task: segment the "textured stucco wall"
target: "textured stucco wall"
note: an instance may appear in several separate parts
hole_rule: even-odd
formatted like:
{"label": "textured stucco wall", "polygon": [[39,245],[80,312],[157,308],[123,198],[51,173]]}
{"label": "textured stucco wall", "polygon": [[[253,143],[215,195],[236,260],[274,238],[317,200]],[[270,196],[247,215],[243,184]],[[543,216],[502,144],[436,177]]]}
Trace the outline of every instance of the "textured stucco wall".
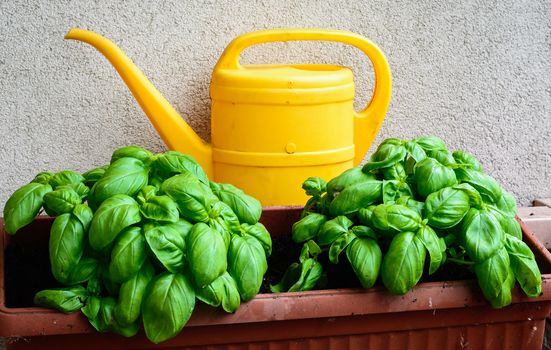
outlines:
{"label": "textured stucco wall", "polygon": [[[524,1],[445,1],[441,2],[363,1],[335,2],[266,0],[262,1],[94,2],[57,1],[0,1],[0,134],[1,146],[0,209],[11,192],[42,170],[74,169],[83,171],[106,162],[112,150],[122,145],[137,144],[158,151],[165,150],[165,146],[116,73],[103,57],[90,46],[72,41],[64,41],[63,36],[70,27],[77,26],[96,31],[115,41],[135,62],[202,137],[209,139],[209,103],[208,90],[211,71],[224,47],[235,36],[255,29],[285,27],[320,27],[346,29],[362,34],[377,43],[387,55],[393,73],[394,89],[390,108],[376,143],[389,136],[409,138],[425,134],[440,135],[453,149],[462,148],[476,154],[488,171],[526,205],[535,196],[551,196],[551,149],[548,145],[551,131],[551,6],[550,0]],[[372,80],[367,60],[353,48],[335,44],[292,43],[266,45],[247,50],[244,62],[329,62],[355,67],[359,108],[369,97]]]}
{"label": "textured stucco wall", "polygon": [[[68,28],[76,26],[96,31],[115,41],[135,62],[201,136],[209,140],[209,105],[208,90],[211,71],[226,44],[239,34],[257,29],[284,27],[318,27],[347,29],[366,36],[378,44],[387,55],[394,78],[392,103],[376,143],[389,136],[410,138],[424,134],[435,134],[446,140],[452,149],[461,148],[477,155],[489,173],[495,177],[525,205],[536,196],[551,196],[551,117],[551,4],[549,0],[493,1],[476,0],[460,1],[296,1],[268,0],[240,1],[68,1],[0,1],[0,12],[0,205],[1,209],[10,193],[40,171],[70,169],[82,171],[107,162],[113,149],[128,144],[137,144],[158,152],[164,150],[164,145],[115,72],[101,55],[88,45],[62,40]],[[334,44],[291,43],[267,45],[248,50],[244,62],[329,62],[355,67],[359,107],[369,98],[372,81],[368,61],[352,48]]]}

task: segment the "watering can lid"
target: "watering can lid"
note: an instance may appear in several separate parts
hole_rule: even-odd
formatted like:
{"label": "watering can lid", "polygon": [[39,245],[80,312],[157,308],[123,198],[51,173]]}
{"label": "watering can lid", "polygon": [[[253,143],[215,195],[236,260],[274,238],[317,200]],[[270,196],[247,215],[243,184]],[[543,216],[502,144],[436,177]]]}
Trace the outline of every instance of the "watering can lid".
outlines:
{"label": "watering can lid", "polygon": [[216,69],[213,73],[211,86],[219,86],[237,88],[278,89],[309,89],[333,87],[348,85],[353,85],[353,72],[348,68],[340,66],[327,64],[255,64],[253,65],[242,65],[240,69]]}

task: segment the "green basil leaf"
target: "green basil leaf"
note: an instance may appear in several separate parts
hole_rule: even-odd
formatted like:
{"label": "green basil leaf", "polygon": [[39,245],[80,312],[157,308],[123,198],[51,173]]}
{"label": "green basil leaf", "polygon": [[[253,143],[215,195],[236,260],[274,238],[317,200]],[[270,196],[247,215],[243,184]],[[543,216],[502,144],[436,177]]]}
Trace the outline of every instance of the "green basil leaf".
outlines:
{"label": "green basil leaf", "polygon": [[152,280],[144,296],[142,303],[142,313],[144,329],[148,339],[156,344],[169,339],[177,335],[183,328],[191,316],[195,305],[195,293],[192,285],[184,275],[165,272],[159,275]]}
{"label": "green basil leaf", "polygon": [[63,186],[59,186],[56,190],[46,193],[43,198],[44,204],[54,216],[72,212],[76,205],[81,203],[81,198],[78,193],[73,190],[72,188]]}
{"label": "green basil leaf", "polygon": [[199,223],[194,225],[186,241],[187,255],[192,274],[197,285],[201,288],[211,283],[226,271],[227,267],[227,253],[225,244],[223,238],[214,230],[204,223]]}
{"label": "green basil leaf", "polygon": [[443,140],[435,136],[424,136],[411,140],[414,142],[418,145],[424,150],[427,151],[431,151],[446,150],[447,148]]}
{"label": "green basil leaf", "polygon": [[358,221],[363,225],[372,227],[373,226],[372,221],[373,210],[378,206],[376,205],[371,205],[366,208],[361,208],[358,212]]}
{"label": "green basil leaf", "polygon": [[401,162],[399,162],[389,167],[381,169],[382,175],[384,180],[395,180],[399,182],[404,182],[407,178],[407,174],[403,165]]}
{"label": "green basil leaf", "polygon": [[91,187],[104,175],[106,170],[109,166],[108,164],[103,166],[92,169],[82,174],[84,178],[84,184]]}
{"label": "green basil leaf", "polygon": [[116,307],[116,300],[112,297],[106,297],[101,299],[100,306],[96,318],[92,319],[89,319],[90,323],[100,332],[106,332],[111,331],[126,337],[131,337],[137,334],[139,327],[137,322],[132,324],[124,325],[119,324],[114,316]]}
{"label": "green basil leaf", "polygon": [[368,173],[363,172],[361,166],[349,169],[332,179],[326,184],[326,188],[327,192],[332,199],[346,188],[352,185],[363,182],[368,181],[376,180],[375,175]]}
{"label": "green basil leaf", "polygon": [[361,284],[365,288],[371,288],[375,283],[379,274],[382,258],[382,252],[377,242],[370,238],[362,238],[358,237],[351,242],[348,246],[346,252],[348,260]]}
{"label": "green basil leaf", "polygon": [[222,306],[225,311],[229,313],[232,313],[238,310],[240,306],[240,295],[235,280],[227,272],[218,278],[223,280],[224,284],[223,285],[222,302]]}
{"label": "green basil leaf", "polygon": [[271,292],[276,293],[287,292],[292,285],[299,279],[301,274],[302,264],[294,262],[288,267],[279,283],[275,285],[270,285]]}
{"label": "green basil leaf", "polygon": [[41,172],[37,174],[31,182],[34,183],[39,183],[44,185],[49,184],[49,182],[54,173],[45,171],[47,172]]}
{"label": "green basil leaf", "polygon": [[121,232],[116,239],[113,245],[109,267],[109,273],[112,280],[117,283],[125,282],[137,274],[147,257],[146,241],[143,234],[141,227],[128,227]]}
{"label": "green basil leaf", "polygon": [[329,245],[335,241],[339,237],[343,234],[348,232],[349,227],[353,226],[353,222],[345,216],[338,216],[331,220],[326,221],[321,227],[318,233],[317,240],[318,245]]}
{"label": "green basil leaf", "polygon": [[72,212],[73,215],[78,218],[78,219],[83,226],[84,230],[84,232],[88,232],[90,226],[93,218],[93,213],[89,206],[85,204],[76,204]]}
{"label": "green basil leaf", "polygon": [[114,319],[113,314],[116,303],[115,299],[111,297],[105,297],[100,299],[100,304],[95,318],[89,318],[90,324],[99,332],[107,332],[112,328],[112,324]]}
{"label": "green basil leaf", "polygon": [[413,180],[416,184],[417,191],[422,197],[426,197],[430,194],[446,187],[455,185],[457,182],[456,176],[453,170],[443,165],[433,158],[426,158],[414,166]]}
{"label": "green basil leaf", "polygon": [[327,184],[325,180],[319,177],[310,177],[304,181],[302,185],[302,189],[305,190],[306,195],[310,196],[319,197],[324,193],[326,192],[327,188]]}
{"label": "green basil leaf", "polygon": [[161,264],[169,271],[174,273],[183,271],[186,264],[186,240],[192,229],[193,225],[181,218],[177,223],[165,224],[149,224],[144,227],[145,237],[149,247]]}
{"label": "green basil leaf", "polygon": [[417,231],[416,235],[423,244],[426,249],[429,253],[430,259],[429,271],[429,275],[432,275],[444,262],[444,257],[443,253],[445,250],[445,246],[443,247],[440,239],[436,233],[429,225],[424,225]]}
{"label": "green basil leaf", "polygon": [[377,235],[375,231],[369,227],[360,225],[351,228],[350,232],[356,236],[356,237],[363,238],[371,238],[375,240],[377,240]]}
{"label": "green basil leaf", "polygon": [[305,242],[311,239],[315,239],[320,229],[327,220],[326,216],[321,214],[315,213],[311,213],[300,220],[296,222],[292,225],[292,240],[297,243]]}
{"label": "green basil leaf", "polygon": [[147,164],[149,160],[153,155],[151,152],[141,147],[133,145],[129,145],[118,149],[113,152],[111,159],[111,164],[118,160],[125,157],[139,159],[142,163]]}
{"label": "green basil leaf", "polygon": [[418,282],[422,275],[425,256],[425,248],[421,242],[413,232],[401,232],[395,236],[391,242],[388,250],[382,261],[381,271],[383,284],[392,294],[404,294],[413,288]]}
{"label": "green basil leaf", "polygon": [[[87,288],[86,288],[89,295],[99,296],[101,294],[102,290],[101,276],[100,276],[103,272],[104,266],[106,265],[102,264],[98,264],[97,268],[94,275],[88,280],[87,284]],[[93,318],[96,316],[92,317]]]}
{"label": "green basil leaf", "polygon": [[227,273],[226,271],[223,275],[217,278],[209,284],[201,288],[196,286],[195,291],[197,299],[198,299],[206,304],[211,306],[216,307],[220,306],[222,302],[222,296],[224,287],[224,283],[221,278]]}
{"label": "green basil leaf", "polygon": [[247,301],[253,298],[259,291],[262,283],[263,277],[267,270],[267,262],[263,247],[253,236],[246,236],[242,237],[238,235],[234,235],[231,239],[227,257],[228,259],[228,272],[235,281],[240,295],[243,301]]}
{"label": "green basil leaf", "polygon": [[241,225],[241,226],[245,235],[251,236],[257,239],[261,244],[264,250],[267,258],[271,255],[272,251],[272,240],[270,234],[262,223],[258,223],[251,225],[245,223]]}
{"label": "green basil leaf", "polygon": [[472,208],[473,207],[481,209],[483,205],[483,201],[481,196],[479,192],[473,187],[470,184],[466,183],[462,183],[457,185],[453,186],[454,189],[463,191],[464,192],[469,196],[469,204]]}
{"label": "green basil leaf", "polygon": [[84,182],[85,178],[80,174],[74,171],[70,170],[66,170],[55,173],[49,180],[49,184],[54,190],[59,186]]}
{"label": "green basil leaf", "polygon": [[110,295],[114,297],[118,297],[120,289],[120,283],[117,283],[113,281],[109,273],[108,272],[108,268],[109,266],[107,262],[102,262],[99,267],[100,272],[101,271],[100,275],[102,286],[105,287],[106,294]]}
{"label": "green basil leaf", "polygon": [[191,174],[204,184],[208,186],[209,182],[207,175],[198,163],[191,156],[175,151],[170,151],[157,155],[154,166],[162,171],[171,175],[187,172]]}
{"label": "green basil leaf", "polygon": [[300,262],[304,262],[306,259],[311,258],[317,259],[317,257],[322,251],[318,244],[317,246],[316,241],[310,240],[304,244],[299,257]]}
{"label": "green basil leaf", "polygon": [[221,218],[219,218],[212,220],[213,219],[210,220],[208,226],[210,227],[218,233],[222,238],[224,242],[226,248],[228,250],[231,239],[232,234],[228,228],[228,226],[226,222]]}
{"label": "green basil leaf", "polygon": [[114,317],[113,319],[113,324],[111,330],[113,332],[128,338],[135,336],[138,332],[140,328],[140,326],[138,322],[133,323],[126,325],[120,325]]}
{"label": "green basil leaf", "polygon": [[221,201],[230,207],[237,217],[240,223],[255,224],[259,220],[262,213],[262,204],[255,198],[248,195],[240,189],[230,184],[223,184],[212,182],[210,182],[210,186],[213,192],[218,198]]}
{"label": "green basil leaf", "polygon": [[21,228],[31,223],[38,214],[43,204],[43,198],[47,193],[52,191],[52,186],[32,182],[21,187],[12,194],[6,203],[3,211],[4,219],[4,227],[7,233],[14,234]]}
{"label": "green basil leaf", "polygon": [[99,332],[106,332],[112,328],[113,318],[113,313],[116,302],[114,298],[110,297],[100,298],[100,304],[95,318],[89,318],[90,324]]}
{"label": "green basil leaf", "polygon": [[213,223],[215,227],[221,231],[226,231],[232,234],[241,234],[241,226],[240,222],[238,218],[230,206],[225,203],[221,201],[217,201],[210,206],[209,213],[209,223]]}
{"label": "green basil leaf", "polygon": [[368,173],[373,170],[389,167],[399,162],[403,161],[407,154],[403,141],[396,139],[387,139],[380,144],[375,153],[371,156],[370,161],[365,164],[363,168],[364,172]]}
{"label": "green basil leaf", "polygon": [[317,208],[319,212],[320,213],[327,216],[329,215],[329,210],[331,203],[332,200],[328,193],[325,193],[320,199],[318,204],[317,207]]}
{"label": "green basil leaf", "polygon": [[503,231],[496,217],[488,209],[482,209],[470,208],[462,223],[461,232],[464,248],[471,259],[476,262],[481,262],[493,255],[501,248],[504,237]]}
{"label": "green basil leaf", "polygon": [[84,240],[85,234],[83,226],[79,220],[71,214],[67,213],[59,216],[55,219],[50,230],[49,247],[49,253],[52,275],[61,283],[69,283],[69,277],[71,272],[79,262],[82,256],[84,249]]}
{"label": "green basil leaf", "polygon": [[174,222],[178,221],[179,217],[179,213],[177,204],[168,196],[154,196],[148,200],[148,201],[141,205],[140,211],[143,216],[144,217],[151,220],[169,222]]}
{"label": "green basil leaf", "polygon": [[511,216],[505,212],[501,211],[498,207],[490,204],[485,204],[484,208],[489,210],[495,217],[498,221],[503,231],[507,235],[511,235],[515,237],[520,240],[522,240],[522,230],[519,223],[517,221],[515,216]]}
{"label": "green basil leaf", "polygon": [[410,231],[416,231],[420,226],[422,220],[417,212],[405,206],[397,204],[388,205],[382,204],[374,208],[371,219],[373,226],[377,229],[385,231],[394,230],[399,232]]}
{"label": "green basil leaf", "polygon": [[446,229],[457,225],[467,213],[470,208],[468,194],[454,187],[446,187],[428,195],[425,202],[425,214],[429,224],[434,227],[442,229]]}
{"label": "green basil leaf", "polygon": [[39,291],[34,297],[34,303],[39,306],[55,309],[67,314],[80,310],[84,305],[87,295],[86,290],[81,286],[74,286],[72,287],[54,289],[50,289]]}
{"label": "green basil leaf", "polygon": [[513,299],[512,290],[515,285],[515,277],[510,272],[507,278],[501,287],[501,291],[495,299],[490,301],[493,308],[498,309],[510,305]]}
{"label": "green basil leaf", "polygon": [[491,203],[498,203],[502,195],[503,191],[500,185],[490,176],[486,174],[472,169],[464,168],[455,169],[455,173],[459,181],[463,183],[467,183],[476,189],[480,194],[484,202]]}
{"label": "green basil leaf", "polygon": [[520,225],[516,218],[504,215],[499,215],[498,218],[500,224],[505,234],[514,237],[519,240],[522,240],[522,230]]}
{"label": "green basil leaf", "polygon": [[164,182],[164,178],[155,174],[153,171],[150,175],[148,182],[148,186],[152,186],[153,187],[158,191],[160,190],[163,182]]}
{"label": "green basil leaf", "polygon": [[393,204],[400,198],[405,196],[409,197],[413,196],[412,192],[408,184],[404,182],[396,180],[383,180],[382,185],[382,199],[384,204]]}
{"label": "green basil leaf", "polygon": [[300,264],[300,274],[298,280],[287,290],[290,292],[306,291],[311,290],[314,288],[321,277],[323,272],[323,269],[320,263],[313,259],[307,259]]}
{"label": "green basil leaf", "polygon": [[420,217],[425,217],[425,203],[423,202],[417,201],[410,196],[402,196],[397,199],[395,203],[396,204],[402,205],[408,207],[408,208],[413,210],[418,213]]}
{"label": "green basil leaf", "polygon": [[377,180],[370,180],[348,186],[335,197],[329,206],[329,210],[332,216],[347,215],[358,211],[359,209],[364,208],[372,204],[381,200],[382,196],[382,182]]}
{"label": "green basil leaf", "polygon": [[317,213],[320,211],[319,204],[321,200],[321,197],[313,197],[309,198],[304,206],[303,210],[302,210],[299,218],[301,219],[308,215],[313,213]]}
{"label": "green basil leaf", "polygon": [[128,325],[137,321],[140,315],[142,301],[148,285],[154,275],[154,268],[149,262],[145,262],[142,266],[138,273],[136,273],[133,277],[121,284],[119,295],[114,312],[114,317],[120,325]]}
{"label": "green basil leaf", "polygon": [[456,162],[454,158],[451,153],[447,150],[430,150],[432,151],[427,151],[427,156],[435,159],[441,164],[447,166],[452,167],[456,165]]}
{"label": "green basil leaf", "polygon": [[158,191],[157,187],[150,185],[145,185],[136,196],[136,200],[141,206],[145,203],[150,199],[156,196]]}
{"label": "green basil leaf", "polygon": [[510,193],[506,191],[502,191],[502,195],[496,204],[499,210],[503,212],[510,217],[513,218],[516,216],[517,209],[516,200],[514,196]]}
{"label": "green basil leaf", "polygon": [[218,200],[207,186],[201,184],[195,176],[188,172],[176,175],[164,181],[161,187],[161,191],[169,196],[177,203],[181,216],[189,220],[196,222],[208,222],[209,218],[208,211],[213,203]]}
{"label": "green basil leaf", "polygon": [[148,182],[148,171],[145,166],[139,159],[126,157],[115,160],[107,169],[103,177],[96,182],[92,188],[91,193],[96,204],[100,204],[106,199],[118,194],[122,194],[130,196],[136,195]]}
{"label": "green basil leaf", "polygon": [[196,293],[198,299],[212,306],[217,307],[221,305],[226,312],[231,313],[236,312],[240,305],[240,297],[235,280],[226,272],[216,279],[210,284],[203,288],[199,288]]}
{"label": "green basil leaf", "polygon": [[97,318],[98,313],[101,306],[101,300],[100,296],[90,295],[86,300],[85,306],[80,309],[83,314],[89,319],[93,319]]}
{"label": "green basil leaf", "polygon": [[83,183],[73,183],[75,184],[71,184],[60,186],[59,186],[55,189],[67,188],[65,187],[73,189],[77,194],[78,194],[82,201],[86,200],[90,192],[90,188]]}
{"label": "green basil leaf", "polygon": [[93,277],[96,273],[99,265],[99,261],[97,259],[89,257],[82,257],[79,261],[71,270],[67,279],[66,284],[71,285],[82,283],[87,281]]}
{"label": "green basil leaf", "polygon": [[106,247],[114,241],[119,233],[125,228],[141,221],[141,217],[138,204],[134,199],[126,195],[118,194],[105,200],[100,206],[95,213],[90,226],[89,235],[89,240],[92,248],[98,251]]}
{"label": "green basil leaf", "polygon": [[537,297],[541,295],[542,291],[542,287],[541,272],[540,272],[533,253],[527,245],[521,240],[507,234],[505,241],[505,245],[510,261],[510,265],[516,279],[519,283],[523,291],[530,297]]}
{"label": "green basil leaf", "polygon": [[409,155],[413,158],[415,162],[419,162],[426,158],[426,153],[422,146],[421,145],[413,141],[407,141],[404,145],[408,155]]}
{"label": "green basil leaf", "polygon": [[500,308],[510,304],[512,299],[511,292],[515,282],[514,274],[511,268],[509,257],[505,248],[503,247],[487,259],[472,266],[477,277],[478,283],[485,297],[491,304],[493,308]]}
{"label": "green basil leaf", "polygon": [[483,168],[474,155],[464,151],[459,150],[453,152],[452,155],[456,162],[458,164],[464,167],[467,167],[477,171],[483,172]]}
{"label": "green basil leaf", "polygon": [[339,263],[339,256],[347,247],[356,237],[353,233],[347,232],[342,235],[334,241],[331,245],[329,249],[329,259],[332,263],[337,264]]}

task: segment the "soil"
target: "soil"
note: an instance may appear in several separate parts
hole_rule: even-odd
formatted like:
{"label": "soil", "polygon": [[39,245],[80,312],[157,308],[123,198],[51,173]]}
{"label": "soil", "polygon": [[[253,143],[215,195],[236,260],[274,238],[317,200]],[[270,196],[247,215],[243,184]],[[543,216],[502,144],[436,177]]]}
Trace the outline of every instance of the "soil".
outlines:
{"label": "soil", "polygon": [[260,293],[270,293],[270,286],[279,283],[288,266],[296,260],[297,260],[300,254],[301,246],[300,246],[293,242],[289,236],[278,235],[272,239],[272,253],[268,260],[268,270],[264,277],[262,287],[261,285]]}
{"label": "soil", "polygon": [[6,306],[11,308],[30,307],[34,306],[33,299],[36,292],[48,288],[59,287],[58,283],[53,277],[51,273],[47,245],[39,246],[25,245],[27,246],[13,245],[9,245],[5,251],[5,290]]}

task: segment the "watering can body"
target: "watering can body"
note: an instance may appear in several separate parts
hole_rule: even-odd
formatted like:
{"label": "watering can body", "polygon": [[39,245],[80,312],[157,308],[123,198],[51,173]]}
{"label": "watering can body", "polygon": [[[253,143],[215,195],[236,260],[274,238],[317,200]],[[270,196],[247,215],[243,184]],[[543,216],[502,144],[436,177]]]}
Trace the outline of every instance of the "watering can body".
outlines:
{"label": "watering can body", "polygon": [[[382,52],[370,41],[353,33],[333,30],[303,29],[271,30],[249,33],[237,38],[227,47],[213,71],[210,90],[211,101],[211,146],[204,143],[124,54],[110,41],[94,33],[73,28],[66,38],[81,40],[92,44],[110,60],[125,81],[169,148],[194,156],[213,181],[233,184],[260,200],[264,206],[304,204],[307,198],[300,186],[309,176],[318,176],[327,180],[360,163],[382,123],[390,100],[391,86],[390,70]],[[328,64],[240,65],[239,60],[240,53],[249,46],[269,42],[290,40],[318,40],[342,42],[354,45],[369,56],[375,73],[374,94],[367,108],[355,113],[353,105],[355,91],[352,71],[347,68]]]}

